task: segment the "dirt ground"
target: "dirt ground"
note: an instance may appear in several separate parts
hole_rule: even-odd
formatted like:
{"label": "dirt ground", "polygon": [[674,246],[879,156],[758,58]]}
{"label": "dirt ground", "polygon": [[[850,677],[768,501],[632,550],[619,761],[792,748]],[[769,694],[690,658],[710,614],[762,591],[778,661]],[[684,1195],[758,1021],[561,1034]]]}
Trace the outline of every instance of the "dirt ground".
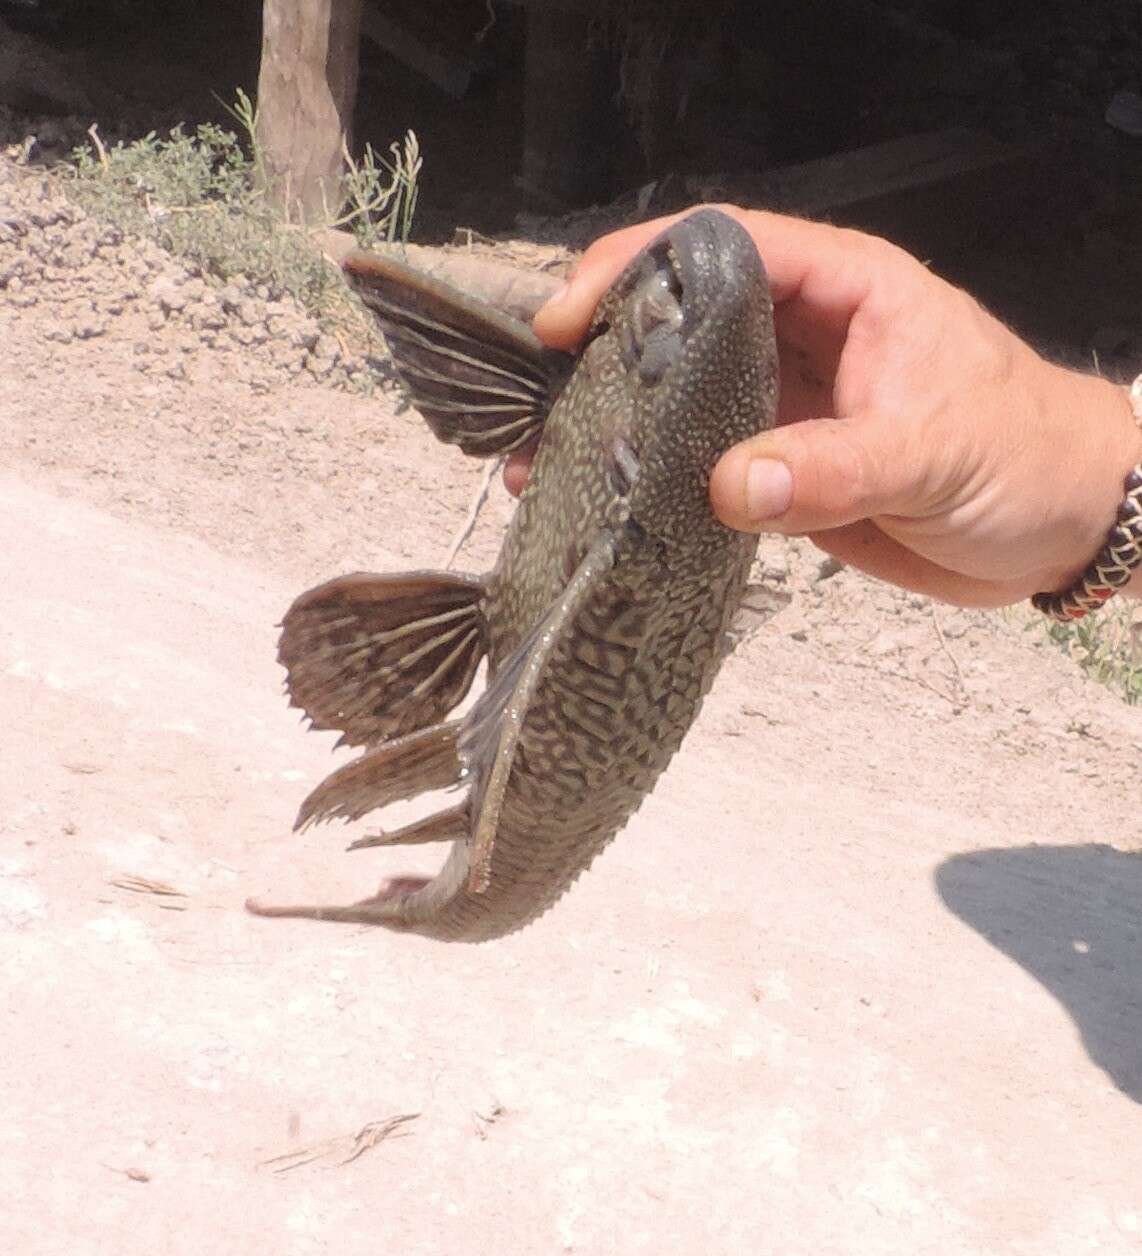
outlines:
{"label": "dirt ground", "polygon": [[[328,827],[290,835],[296,804],[331,765],[330,738],[305,732],[282,698],[274,625],[297,592],[340,571],[439,565],[481,471],[434,441],[392,393],[338,389],[362,364],[256,293],[216,294],[168,260],[74,214],[39,179],[0,164],[0,703],[0,897],[4,1072],[0,1148],[0,1250],[24,1253],[461,1253],[640,1252],[1112,1254],[1142,1251],[1142,863],[1137,788],[1142,718],[1060,656],[1028,613],[963,613],[834,573],[802,544],[765,543],[767,577],[790,587],[794,604],[731,658],[680,756],[633,822],[558,908],[516,938],[472,949],[341,926],[253,919],[241,909],[245,896],[336,901],[367,894],[384,874],[433,868],[431,852],[342,853],[348,834]],[[491,563],[512,504],[498,485],[459,565],[479,571]]]}

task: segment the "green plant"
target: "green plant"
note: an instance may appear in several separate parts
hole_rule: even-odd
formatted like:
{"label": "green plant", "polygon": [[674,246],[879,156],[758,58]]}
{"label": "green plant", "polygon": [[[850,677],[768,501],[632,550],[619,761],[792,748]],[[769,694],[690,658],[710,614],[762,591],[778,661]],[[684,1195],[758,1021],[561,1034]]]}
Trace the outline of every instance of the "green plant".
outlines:
{"label": "green plant", "polygon": [[402,142],[390,145],[391,162],[379,156],[370,144],[366,144],[361,163],[355,162],[345,146],[343,153],[347,171],[343,183],[343,192],[348,209],[344,215],[333,222],[333,226],[349,226],[363,246],[370,246],[382,240],[407,244],[417,203],[419,178],[423,162],[415,133],[409,129]]}
{"label": "green plant", "polygon": [[1115,600],[1094,615],[1067,624],[1049,623],[1047,630],[1049,639],[1077,663],[1088,675],[1118,692],[1130,704],[1142,703],[1142,624],[1135,606],[1128,600]]}
{"label": "green plant", "polygon": [[379,157],[369,145],[358,164],[345,152],[344,206],[330,207],[325,222],[305,228],[288,221],[264,194],[264,161],[256,138],[257,110],[248,95],[239,88],[234,106],[226,105],[245,137],[209,122],[188,131],[179,125],[162,137],[153,131],[133,142],[105,146],[94,126],[89,132],[91,143],[74,151],[70,194],[93,214],[116,223],[127,233],[145,236],[224,282],[239,275],[279,296],[287,293],[318,314],[344,303],[345,288],[335,268],[325,258],[316,238],[325,227],[349,227],[366,244],[381,239],[407,241],[415,210],[422,159],[415,133],[408,132],[402,144],[391,145],[392,162]]}
{"label": "green plant", "polygon": [[264,186],[265,167],[263,154],[257,136],[257,109],[253,99],[239,86],[235,91],[235,104],[231,105],[215,94],[215,99],[241,126],[246,138],[246,142],[251,158],[252,173],[257,186]]}

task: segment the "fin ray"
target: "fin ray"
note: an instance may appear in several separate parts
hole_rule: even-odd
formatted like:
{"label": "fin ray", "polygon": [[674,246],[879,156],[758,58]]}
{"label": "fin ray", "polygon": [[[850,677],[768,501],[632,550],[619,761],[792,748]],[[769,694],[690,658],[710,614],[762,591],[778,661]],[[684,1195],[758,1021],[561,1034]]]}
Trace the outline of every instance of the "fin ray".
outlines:
{"label": "fin ray", "polygon": [[348,846],[347,850],[464,840],[468,837],[469,827],[469,811],[467,801],[457,806],[430,815],[396,830],[383,832],[357,839]]}
{"label": "fin ray", "polygon": [[[344,268],[351,285],[380,322],[398,374],[407,389],[411,401],[440,440],[457,445],[473,457],[506,454],[537,437],[554,398],[570,370],[571,356],[545,347],[526,324],[388,256],[355,252],[345,259]],[[504,416],[516,416],[511,423],[503,423]]]}
{"label": "fin ray", "polygon": [[450,573],[421,572],[395,576],[355,574],[334,579],[301,595],[283,618],[278,658],[286,669],[291,704],[303,709],[316,728],[340,730],[346,745],[372,744],[439,723],[466,695],[485,650],[487,633],[482,609],[483,581]]}
{"label": "fin ray", "polygon": [[458,720],[421,730],[386,742],[330,774],[302,803],[294,828],[299,831],[312,824],[337,819],[353,821],[392,802],[410,798],[420,793],[457,784],[464,778],[464,768],[457,750]]}
{"label": "fin ray", "polygon": [[[533,365],[526,357],[502,354],[498,362],[490,360],[478,340],[436,321],[422,318],[413,311],[393,305],[374,306],[374,311],[394,322],[395,326],[390,338],[406,351],[410,371],[422,378],[452,385],[464,384],[463,378],[458,379],[452,370],[434,370],[406,350],[413,349],[424,350],[426,362],[456,363],[472,372],[470,386],[481,390],[503,392],[503,385],[493,390],[488,389],[487,379],[489,375],[519,383],[528,395],[542,395],[544,380],[537,377]],[[519,362],[519,367],[515,370],[510,363]],[[471,347],[471,351],[465,353],[461,347]],[[427,328],[427,334],[414,328]]]}

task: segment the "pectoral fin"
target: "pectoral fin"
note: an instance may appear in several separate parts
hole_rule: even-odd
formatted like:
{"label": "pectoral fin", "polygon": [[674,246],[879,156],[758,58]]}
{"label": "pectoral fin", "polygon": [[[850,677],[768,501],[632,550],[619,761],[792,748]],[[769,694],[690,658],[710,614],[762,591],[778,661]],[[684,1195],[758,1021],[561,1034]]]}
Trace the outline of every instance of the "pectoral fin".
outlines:
{"label": "pectoral fin", "polygon": [[475,818],[469,855],[469,890],[482,893],[489,883],[491,857],[505,791],[530,704],[547,664],[581,609],[615,565],[615,537],[604,531],[593,543],[559,598],[498,670],[489,687],[462,722],[457,741],[461,761],[475,779],[470,807]]}
{"label": "pectoral fin", "polygon": [[342,263],[350,284],[380,322],[398,374],[415,406],[441,441],[458,444],[465,453],[476,456],[504,455],[536,437],[567,374],[572,358],[543,346],[526,324],[392,258],[377,254],[353,252]]}
{"label": "pectoral fin", "polygon": [[278,658],[286,670],[291,704],[304,710],[317,729],[341,729],[343,743],[354,745],[374,743],[438,723],[464,698],[486,648],[486,627],[481,605],[485,589],[483,580],[449,573],[418,572],[391,576],[360,573],[339,577],[300,595],[283,618]]}
{"label": "pectoral fin", "polygon": [[747,638],[787,607],[793,599],[789,591],[752,581],[746,587],[732,620],[729,632],[735,644]]}

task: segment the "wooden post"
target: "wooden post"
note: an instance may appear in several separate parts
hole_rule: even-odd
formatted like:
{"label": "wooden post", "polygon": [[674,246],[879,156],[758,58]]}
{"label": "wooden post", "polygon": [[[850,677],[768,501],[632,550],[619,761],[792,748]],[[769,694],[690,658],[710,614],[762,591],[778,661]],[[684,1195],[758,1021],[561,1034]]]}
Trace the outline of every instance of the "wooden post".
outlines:
{"label": "wooden post", "polygon": [[339,208],[343,167],[342,146],[351,142],[352,118],[357,86],[359,38],[362,0],[264,0],[262,54],[257,93],[257,133],[269,192],[292,219],[316,221]]}

